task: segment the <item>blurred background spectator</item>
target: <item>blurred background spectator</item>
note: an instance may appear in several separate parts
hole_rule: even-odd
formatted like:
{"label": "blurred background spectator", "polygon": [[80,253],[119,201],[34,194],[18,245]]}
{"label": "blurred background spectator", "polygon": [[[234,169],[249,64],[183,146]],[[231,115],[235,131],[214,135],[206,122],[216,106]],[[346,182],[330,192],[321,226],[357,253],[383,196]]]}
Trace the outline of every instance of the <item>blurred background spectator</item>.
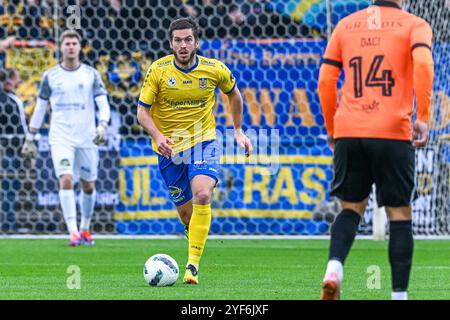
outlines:
{"label": "blurred background spectator", "polygon": [[279,38],[288,37],[309,37],[313,36],[311,29],[299,22],[294,21],[288,14],[281,14],[273,9],[270,0],[185,0],[184,11],[187,15],[197,19],[202,30],[205,39],[229,37],[243,39]]}
{"label": "blurred background spectator", "polygon": [[[315,38],[322,39],[327,37],[326,0],[114,0],[0,0],[0,40],[0,64],[6,61],[3,51],[14,43],[14,35],[25,46],[35,46],[36,42],[46,40],[56,43],[58,34],[67,27],[65,23],[73,13],[67,7],[71,5],[80,5],[80,26],[79,31],[83,38],[82,60],[98,69],[113,100],[112,106],[123,116],[124,131],[139,130],[139,126],[128,117],[133,106],[147,68],[155,60],[169,53],[168,30],[171,21],[176,18],[191,16],[199,22],[202,39],[234,39],[245,40],[279,38]],[[419,1],[408,1],[404,2],[408,10],[419,15],[426,13],[426,17],[432,17],[444,10],[449,11],[449,0]],[[334,24],[348,12],[352,12],[370,5],[371,0],[332,0],[332,20]],[[37,83],[36,71],[31,78],[22,71],[31,67],[23,63],[19,69],[25,82],[19,90],[20,95],[30,106],[34,104],[30,92],[35,96]],[[450,30],[449,19],[429,19],[435,30]],[[53,49],[44,43],[49,52],[39,53],[41,58],[34,64],[42,64],[48,60],[46,55]],[[436,40],[449,41],[449,32],[435,32]],[[24,57],[17,57],[16,61],[24,61]]]}
{"label": "blurred background spectator", "polygon": [[13,69],[7,69],[5,70],[0,70],[0,124],[0,158],[1,166],[0,171],[1,189],[0,200],[1,206],[0,221],[1,231],[16,231],[16,204],[19,202],[20,192],[26,182],[26,169],[30,168],[31,162],[22,160],[20,152],[24,139],[24,135],[27,131],[24,109],[22,101],[17,97],[15,93],[22,80],[18,71]]}
{"label": "blurred background spectator", "polygon": [[14,43],[15,39],[15,37],[14,36],[10,36],[3,40],[0,40],[0,52],[1,52],[7,49]]}

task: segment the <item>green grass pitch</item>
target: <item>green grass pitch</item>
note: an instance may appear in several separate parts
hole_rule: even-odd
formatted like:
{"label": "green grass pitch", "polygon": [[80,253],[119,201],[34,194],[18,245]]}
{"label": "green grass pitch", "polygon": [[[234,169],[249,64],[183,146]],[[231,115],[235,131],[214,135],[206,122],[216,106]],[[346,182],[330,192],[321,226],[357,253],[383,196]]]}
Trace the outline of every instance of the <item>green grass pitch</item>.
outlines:
{"label": "green grass pitch", "polygon": [[[284,240],[227,240],[212,239],[208,240],[199,275],[200,285],[182,285],[183,268],[187,257],[187,241],[183,239],[168,240],[134,239],[99,239],[94,247],[67,247],[63,239],[0,239],[0,299],[126,299],[203,300],[216,299],[238,300],[319,299],[320,286],[326,264],[329,241],[325,240],[288,239]],[[341,299],[390,299],[390,271],[387,256],[387,241],[378,242],[357,239],[346,263]],[[450,299],[450,241],[416,240],[409,294],[409,299]],[[168,254],[176,259],[181,268],[180,276],[174,287],[149,287],[143,280],[143,265],[148,257],[159,252]],[[80,289],[68,289],[67,282],[71,274],[67,272],[70,265],[79,266],[81,273]],[[375,278],[373,270],[379,270],[379,287]]]}

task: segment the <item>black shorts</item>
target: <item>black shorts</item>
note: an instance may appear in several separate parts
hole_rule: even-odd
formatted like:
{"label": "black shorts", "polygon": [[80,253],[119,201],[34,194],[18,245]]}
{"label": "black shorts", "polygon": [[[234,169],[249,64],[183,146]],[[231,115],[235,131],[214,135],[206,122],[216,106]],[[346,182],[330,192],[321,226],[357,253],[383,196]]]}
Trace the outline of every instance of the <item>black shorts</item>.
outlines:
{"label": "black shorts", "polygon": [[415,151],[410,141],[406,141],[386,139],[356,138],[341,138],[335,140],[334,165],[334,175],[332,185],[331,195],[335,196],[344,201],[351,202],[359,202],[368,197],[372,190],[373,183],[375,183],[378,206],[400,207],[410,205],[414,188],[415,156]]}

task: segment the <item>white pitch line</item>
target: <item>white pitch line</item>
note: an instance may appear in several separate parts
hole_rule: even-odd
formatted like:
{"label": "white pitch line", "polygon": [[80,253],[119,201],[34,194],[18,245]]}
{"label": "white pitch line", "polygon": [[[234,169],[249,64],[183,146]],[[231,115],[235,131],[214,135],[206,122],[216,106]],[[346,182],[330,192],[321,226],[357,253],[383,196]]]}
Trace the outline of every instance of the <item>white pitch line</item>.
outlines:
{"label": "white pitch line", "polygon": [[[331,236],[327,235],[308,236],[304,235],[210,235],[207,239],[225,239],[248,240],[303,240],[329,240]],[[121,239],[138,240],[152,239],[159,240],[183,239],[185,235],[127,235],[105,234],[95,234],[94,239],[100,239],[117,240]],[[61,235],[63,234],[53,235],[17,234],[13,235],[0,235],[0,239],[67,239],[69,235]],[[443,236],[434,235],[430,236],[418,235],[413,238],[419,240],[450,240],[450,235],[441,235]],[[369,240],[373,240],[373,235],[357,235],[355,239]]]}

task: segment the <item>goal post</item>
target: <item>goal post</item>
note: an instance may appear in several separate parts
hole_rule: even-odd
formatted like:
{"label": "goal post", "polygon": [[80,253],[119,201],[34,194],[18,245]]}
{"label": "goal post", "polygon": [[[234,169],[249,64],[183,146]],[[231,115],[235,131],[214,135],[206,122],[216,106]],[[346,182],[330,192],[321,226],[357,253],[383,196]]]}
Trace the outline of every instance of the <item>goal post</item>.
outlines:
{"label": "goal post", "polygon": [[386,225],[387,219],[386,212],[384,208],[385,207],[379,207],[376,200],[376,188],[374,184],[373,186],[373,193],[372,191],[373,197],[373,219],[372,223],[373,235],[373,239],[376,240],[385,240],[386,236]]}

